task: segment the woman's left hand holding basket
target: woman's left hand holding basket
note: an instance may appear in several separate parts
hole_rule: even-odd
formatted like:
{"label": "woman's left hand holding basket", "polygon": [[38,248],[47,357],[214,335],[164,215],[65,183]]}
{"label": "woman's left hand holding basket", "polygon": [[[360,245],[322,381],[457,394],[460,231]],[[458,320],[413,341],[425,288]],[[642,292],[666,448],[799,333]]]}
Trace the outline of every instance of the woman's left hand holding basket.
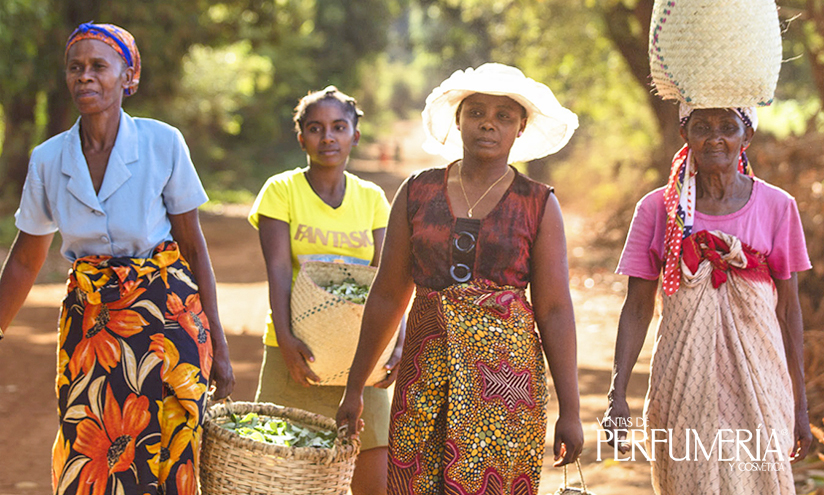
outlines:
{"label": "woman's left hand holding basket", "polygon": [[583,431],[579,417],[575,416],[571,416],[561,415],[555,423],[554,446],[554,466],[561,466],[572,463],[579,457],[582,451],[584,442]]}
{"label": "woman's left hand holding basket", "polygon": [[227,398],[231,393],[234,387],[235,380],[229,356],[228,347],[224,341],[221,346],[215,343],[214,348],[213,361],[209,379],[210,385],[214,387],[213,396],[214,400],[219,400]]}
{"label": "woman's left hand holding basket", "polygon": [[[364,425],[363,419],[360,418],[363,410],[363,397],[362,387],[359,392],[352,388],[347,387],[336,416],[336,420],[339,431],[345,431],[347,437],[353,438],[357,438]],[[354,428],[350,425],[357,425]]]}

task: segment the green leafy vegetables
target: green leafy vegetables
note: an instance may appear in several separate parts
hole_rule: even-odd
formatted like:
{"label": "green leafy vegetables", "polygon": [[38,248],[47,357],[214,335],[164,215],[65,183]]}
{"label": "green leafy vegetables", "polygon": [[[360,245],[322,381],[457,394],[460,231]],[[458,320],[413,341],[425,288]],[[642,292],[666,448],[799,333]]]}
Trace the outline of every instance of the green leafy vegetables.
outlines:
{"label": "green leafy vegetables", "polygon": [[235,432],[242,436],[265,443],[288,447],[307,447],[332,448],[336,437],[336,431],[318,431],[292,424],[281,418],[261,416],[251,411],[242,417],[233,413],[222,422],[218,423],[221,427]]}
{"label": "green leafy vegetables", "polygon": [[365,304],[366,299],[369,289],[369,285],[358,284],[353,278],[348,278],[339,284],[331,283],[322,287],[332,294],[336,295],[356,304]]}

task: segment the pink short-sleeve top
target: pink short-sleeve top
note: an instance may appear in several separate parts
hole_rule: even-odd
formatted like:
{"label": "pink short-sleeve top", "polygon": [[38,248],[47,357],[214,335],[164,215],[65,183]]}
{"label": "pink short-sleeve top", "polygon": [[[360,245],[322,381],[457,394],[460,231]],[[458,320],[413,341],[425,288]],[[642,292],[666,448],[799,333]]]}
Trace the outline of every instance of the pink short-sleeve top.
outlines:
{"label": "pink short-sleeve top", "polygon": [[[695,212],[693,232],[718,230],[737,237],[744,243],[765,255],[773,279],[789,279],[792,273],[807,270],[811,268],[801,221],[795,199],[782,189],[755,178],[750,198],[743,208],[731,214],[716,216]],[[659,278],[665,257],[664,241],[666,222],[663,187],[650,192],[638,202],[616,273],[651,280]]]}

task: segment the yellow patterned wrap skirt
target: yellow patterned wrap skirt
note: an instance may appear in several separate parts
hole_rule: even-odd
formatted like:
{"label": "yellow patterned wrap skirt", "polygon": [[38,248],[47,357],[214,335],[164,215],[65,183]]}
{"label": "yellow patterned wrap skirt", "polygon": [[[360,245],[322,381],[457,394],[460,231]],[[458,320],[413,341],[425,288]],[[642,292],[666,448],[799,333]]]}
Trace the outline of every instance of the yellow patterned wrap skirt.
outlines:
{"label": "yellow patterned wrap skirt", "polygon": [[388,493],[393,494],[440,494],[537,495],[545,443],[547,390],[543,355],[531,308],[522,289],[497,286],[489,281],[471,281],[436,291],[418,286],[408,321],[407,334],[392,406]]}

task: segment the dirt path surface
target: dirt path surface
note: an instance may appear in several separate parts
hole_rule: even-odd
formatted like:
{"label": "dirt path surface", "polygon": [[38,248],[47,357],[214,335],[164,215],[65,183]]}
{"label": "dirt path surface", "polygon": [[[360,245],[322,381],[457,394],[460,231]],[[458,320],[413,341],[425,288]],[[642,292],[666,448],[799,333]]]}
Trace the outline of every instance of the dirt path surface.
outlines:
{"label": "dirt path surface", "polygon": [[[64,288],[62,283],[37,284],[0,346],[0,495],[45,495],[50,493],[50,452],[57,426],[54,386],[57,312]],[[582,416],[587,440],[582,462],[587,485],[600,495],[651,494],[648,463],[642,462],[617,462],[611,460],[612,449],[605,446],[598,461],[598,419],[604,410],[609,382],[616,325],[626,283],[603,270],[593,273],[576,270],[573,262],[572,287],[578,330],[578,353]],[[220,214],[203,214],[202,222],[217,276],[220,313],[228,337],[237,383],[233,398],[239,400],[253,400],[262,353],[262,323],[268,306],[265,272],[256,233],[244,219],[248,207],[229,208]],[[562,471],[551,466],[552,426],[557,413],[557,403],[552,396],[549,414],[548,448],[540,494],[553,494],[563,479]],[[634,414],[640,415],[646,383],[651,344],[648,340],[630,385],[630,403]],[[359,174],[382,185],[391,199],[406,171],[393,170],[386,166],[367,167],[362,164]],[[571,256],[581,258],[587,256],[580,243],[587,222],[567,214],[567,236]],[[57,271],[68,267],[57,263]],[[573,470],[570,479],[578,479]]]}

